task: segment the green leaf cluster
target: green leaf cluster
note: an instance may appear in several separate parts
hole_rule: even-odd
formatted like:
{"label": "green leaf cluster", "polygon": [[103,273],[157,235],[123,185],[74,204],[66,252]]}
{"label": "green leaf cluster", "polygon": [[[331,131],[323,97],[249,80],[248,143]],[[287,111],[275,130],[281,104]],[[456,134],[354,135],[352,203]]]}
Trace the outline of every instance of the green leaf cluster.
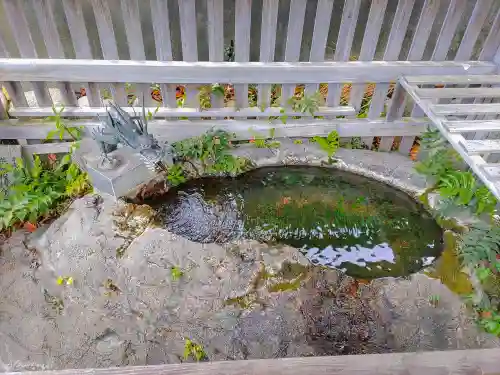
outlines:
{"label": "green leaf cluster", "polygon": [[184,355],[183,353],[184,360],[188,360],[191,357],[197,361],[201,361],[207,358],[207,356],[204,350],[202,345],[194,343],[192,340],[186,338],[185,340]]}
{"label": "green leaf cluster", "polygon": [[468,299],[478,315],[478,324],[489,332],[500,336],[500,227],[493,217],[498,202],[492,193],[477,179],[473,173],[465,169],[465,165],[459,155],[450,146],[437,130],[428,130],[423,136],[421,142],[421,150],[426,154],[426,158],[416,166],[416,170],[425,175],[434,184],[427,192],[435,191],[444,199],[437,208],[437,214],[441,216],[448,216],[449,209],[468,208],[479,220],[470,226],[466,232],[459,239],[457,251],[460,260],[464,266],[472,269],[484,292],[478,301],[475,295]]}
{"label": "green leaf cluster", "polygon": [[233,147],[231,140],[235,135],[222,130],[215,130],[213,129],[198,137],[194,137],[173,143],[173,146],[175,154],[176,164],[182,165],[187,162],[201,161],[204,173],[222,173],[232,175],[238,174],[246,170],[249,165],[249,160],[231,155],[229,151]]}
{"label": "green leaf cluster", "polygon": [[317,143],[320,147],[322,149],[327,152],[327,153],[330,159],[333,155],[334,155],[340,146],[338,131],[333,130],[325,137],[316,136],[312,138],[312,141]]}
{"label": "green leaf cluster", "polygon": [[417,164],[416,168],[417,172],[426,176],[434,185],[430,190],[438,192],[443,197],[449,201],[441,207],[441,211],[450,206],[460,206],[470,208],[476,215],[480,215],[484,213],[492,215],[497,205],[497,200],[489,190],[480,182],[476,178],[470,171],[463,170],[465,166],[460,156],[440,134],[438,130],[429,129],[422,135],[421,144],[421,152],[426,153],[426,158]]}
{"label": "green leaf cluster", "polygon": [[67,126],[63,121],[61,115],[65,107],[63,105],[59,110],[52,104],[52,108],[54,115],[46,118],[46,121],[54,122],[56,128],[48,132],[46,139],[48,140],[53,139],[57,137],[59,140],[63,140],[67,134],[74,142],[80,140],[83,134],[83,127],[81,126],[76,127],[72,126]]}
{"label": "green leaf cluster", "polygon": [[459,256],[463,263],[476,268],[482,266],[486,262],[494,265],[499,262],[500,252],[500,227],[485,223],[479,222],[470,226],[468,231],[461,237],[458,248]]}
{"label": "green leaf cluster", "polygon": [[441,175],[437,183],[437,190],[442,197],[450,199],[458,205],[471,207],[476,214],[479,215],[485,212],[489,213],[493,213],[497,203],[497,201],[493,194],[483,185],[479,183],[471,172],[467,171],[449,171],[448,173]]}
{"label": "green leaf cluster", "polygon": [[300,96],[292,96],[289,100],[288,98],[288,103],[292,108],[295,112],[308,113],[312,116],[319,110],[319,106],[323,99],[321,93],[318,91],[310,95],[305,94]]}
{"label": "green leaf cluster", "polygon": [[271,128],[267,137],[257,132],[250,128],[249,131],[251,135],[252,133],[252,139],[251,143],[257,148],[279,148],[281,144],[279,141],[275,140],[275,133],[276,129],[275,128]]}
{"label": "green leaf cluster", "polygon": [[72,163],[70,154],[66,154],[61,160],[43,162],[39,156],[35,154],[33,165],[29,166],[24,163],[22,159],[17,159],[15,165],[7,164],[0,165],[0,175],[8,173],[12,175],[12,182],[6,194],[0,197],[0,230],[8,229],[20,222],[28,221],[35,224],[40,217],[48,215],[62,200],[81,195],[87,191],[90,187],[86,173],[82,172],[76,164]]}
{"label": "green leaf cluster", "polygon": [[169,181],[172,186],[177,186],[185,182],[186,182],[186,178],[184,175],[184,171],[181,165],[179,164],[174,164],[168,168],[167,180]]}

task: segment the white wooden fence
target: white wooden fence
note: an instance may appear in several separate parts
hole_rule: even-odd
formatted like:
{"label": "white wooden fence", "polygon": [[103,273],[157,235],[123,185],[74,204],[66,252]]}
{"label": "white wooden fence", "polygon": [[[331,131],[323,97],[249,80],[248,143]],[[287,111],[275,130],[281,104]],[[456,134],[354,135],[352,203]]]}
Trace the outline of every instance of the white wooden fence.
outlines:
{"label": "white wooden fence", "polygon": [[[416,136],[426,129],[427,120],[416,107],[389,121],[384,116],[392,83],[401,75],[493,74],[497,72],[497,51],[500,44],[500,1],[489,0],[262,0],[261,14],[255,14],[252,0],[236,0],[231,18],[234,30],[224,30],[228,15],[224,11],[225,0],[121,0],[119,9],[111,9],[112,2],[104,0],[1,0],[0,17],[10,26],[0,32],[0,79],[11,100],[10,108],[1,108],[5,118],[0,123],[0,139],[18,139],[26,154],[67,151],[68,143],[40,143],[54,124],[39,121],[52,114],[52,103],[63,104],[68,124],[92,127],[97,124],[96,115],[104,113],[106,93],[131,113],[135,110],[127,102],[127,88],[132,84],[138,97],[144,96],[149,111],[154,112],[158,103],[151,99],[151,84],[157,84],[164,98],[150,126],[152,133],[175,140],[198,134],[214,126],[234,131],[241,138],[249,138],[249,128],[262,132],[275,127],[277,136],[304,136],[323,135],[336,128],[341,137],[360,136],[370,145],[374,136],[382,136],[379,149],[387,152],[393,145],[394,137],[403,137],[398,151],[408,154]],[[285,101],[294,94],[297,85],[305,85],[306,96],[315,93],[322,83],[329,85],[324,102],[313,115],[294,111]],[[210,109],[200,109],[199,86],[216,83],[233,86],[235,99],[226,101],[212,93]],[[287,16],[285,46],[277,45],[278,14],[283,8]],[[376,84],[366,118],[357,117],[368,84]],[[156,60],[146,60],[145,41],[147,30],[153,30]],[[120,59],[117,31],[124,29],[130,60]],[[62,39],[60,23],[55,19],[58,9],[63,13],[72,43]],[[306,12],[315,12],[311,37],[306,35],[304,23]],[[234,62],[227,62],[225,38],[234,40]],[[199,61],[198,47],[199,43],[208,43],[209,61]],[[185,86],[186,96],[183,107],[178,107],[175,88]],[[250,46],[260,42],[259,62],[250,62]],[[257,85],[257,104],[249,102],[248,85]],[[299,61],[307,38],[311,38],[307,61]],[[281,104],[271,103],[271,90],[282,92]],[[352,84],[347,105],[341,98],[345,84]],[[181,45],[182,61],[173,61],[174,45]],[[353,56],[352,48],[355,37],[362,40],[358,55]],[[200,30],[198,19],[200,12],[207,18],[206,30]],[[276,48],[284,48],[284,61],[275,61]],[[86,99],[77,101],[74,94],[85,87]],[[334,49],[333,60],[325,61],[327,47]],[[144,2],[149,13],[150,24],[144,24]],[[285,125],[276,117],[289,115]],[[390,14],[388,6],[395,2],[395,11]],[[173,16],[178,18],[177,29],[171,21]],[[75,59],[69,59],[68,49],[74,52]],[[363,21],[359,18],[364,10],[368,14]],[[333,11],[340,4],[342,13]],[[382,60],[374,60],[377,54],[382,56]],[[339,23],[338,31],[330,28]],[[84,9],[93,9],[89,16]]]}

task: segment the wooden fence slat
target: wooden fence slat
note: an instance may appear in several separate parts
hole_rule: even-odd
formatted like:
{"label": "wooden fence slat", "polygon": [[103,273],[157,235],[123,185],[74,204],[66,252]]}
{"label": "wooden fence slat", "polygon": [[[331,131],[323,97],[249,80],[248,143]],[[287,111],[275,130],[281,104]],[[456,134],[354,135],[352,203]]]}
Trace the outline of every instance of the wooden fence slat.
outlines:
{"label": "wooden fence slat", "polygon": [[466,6],[466,0],[451,0],[441,29],[432,55],[431,60],[440,61],[446,59],[450,46]]}
{"label": "wooden fence slat", "polygon": [[[250,41],[251,19],[251,10],[252,0],[236,0],[235,21],[235,62],[245,62],[249,61]],[[234,85],[235,92],[236,108],[248,107],[248,84],[238,85]]]}
{"label": "wooden fence slat", "polygon": [[[168,3],[164,0],[151,0],[151,13],[157,60],[164,61],[171,61],[173,58],[171,41],[169,17]],[[163,106],[168,107],[177,107],[176,94],[176,89],[175,84],[162,84],[160,85],[162,96]]]}
{"label": "wooden fence slat", "polygon": [[[339,32],[335,49],[334,60],[337,61],[349,61],[351,50],[359,12],[361,3],[361,0],[350,0],[352,1],[345,2]],[[340,103],[343,85],[334,84],[336,85],[329,85],[327,100],[327,104],[334,107]]]}
{"label": "wooden fence slat", "polygon": [[408,55],[407,60],[412,61],[416,60],[417,61],[422,59],[433,25],[441,4],[441,0],[425,0],[413,38]]}
{"label": "wooden fence slat", "polygon": [[[333,0],[319,0],[317,4],[310,52],[309,61],[313,62],[324,61],[327,41],[333,6]],[[315,84],[307,84],[305,90],[306,94],[312,94],[317,91],[319,85]]]}
{"label": "wooden fence slat", "polygon": [[[412,61],[418,61],[422,59],[433,25],[441,4],[441,0],[425,0],[419,19],[408,54],[407,60]],[[414,142],[414,137],[403,137],[400,144],[399,152],[408,155]],[[412,109],[411,116],[423,117],[423,113],[418,105],[414,104]]]}
{"label": "wooden fence slat", "polygon": [[[90,43],[87,32],[87,30],[83,16],[83,12],[80,0],[66,0],[62,2],[74,49],[75,53],[77,59],[91,59],[93,58],[91,50]],[[84,86],[87,93],[92,93],[88,97],[90,106],[100,106],[100,96],[95,94],[99,92],[99,85],[93,85],[92,88],[88,82]]]}
{"label": "wooden fence slat", "polygon": [[[210,61],[216,61],[220,62],[224,60],[224,54],[223,17],[224,13],[223,0],[207,0],[207,9],[208,21],[207,26],[208,30],[209,58]],[[211,101],[212,107],[219,108],[224,107],[224,98],[219,95],[215,95],[211,94]]]}
{"label": "wooden fence slat", "polygon": [[461,375],[472,374],[493,375],[498,374],[498,359],[500,355],[500,348],[491,349],[474,349],[447,351],[435,351],[411,353],[372,354],[312,357],[226,361],[139,366],[130,366],[106,368],[65,370],[59,371],[46,371],[18,373],[9,373],[5,375],[79,375],[83,374],[104,375],[237,375],[248,374],[271,375],[275,374],[286,375],[351,375],[368,374],[379,375],[432,374]]}
{"label": "wooden fence slat", "polygon": [[[416,121],[396,121],[390,124],[382,120],[354,119],[338,119],[334,122],[308,118],[304,119],[290,119],[286,124],[282,124],[280,120],[253,120],[250,129],[248,120],[244,119],[226,120],[222,121],[218,120],[193,121],[185,120],[169,120],[154,118],[148,125],[148,129],[151,133],[160,137],[182,139],[187,136],[199,135],[208,129],[215,127],[236,133],[237,139],[248,139],[254,135],[249,129],[267,134],[270,129],[275,128],[277,137],[286,136],[303,136],[308,137],[316,135],[326,135],[332,130],[337,130],[340,137],[365,136],[376,134],[382,135],[413,136],[422,134],[428,126],[428,122],[424,120]],[[40,121],[24,119],[20,120],[6,120],[1,128],[3,139],[41,139],[46,137],[49,131],[53,129],[53,125],[47,124],[40,124]],[[87,137],[91,134],[91,130],[101,123],[96,119],[89,120],[72,120],[71,124],[75,126],[82,126]],[[67,134],[64,139],[71,139]]]}
{"label": "wooden fence slat", "polygon": [[118,50],[109,6],[109,2],[106,0],[91,0],[92,7],[93,9],[100,41],[101,48],[104,60],[118,60],[119,58]]}
{"label": "wooden fence slat", "polygon": [[[198,60],[197,33],[196,27],[197,23],[196,19],[195,0],[178,0],[180,22],[181,34],[181,40],[183,60],[192,62]],[[191,107],[198,108],[199,106],[198,101],[196,100],[198,92],[198,84],[185,85],[185,96],[184,107]]]}
{"label": "wooden fence slat", "polygon": [[[281,107],[270,107],[263,111],[259,108],[255,107],[249,107],[238,110],[231,108],[218,108],[202,110],[195,108],[158,108],[158,116],[163,117],[185,117],[189,118],[212,117],[261,117],[280,116]],[[62,115],[72,117],[92,117],[106,113],[105,108],[97,107],[67,107],[62,111]],[[17,117],[48,117],[52,112],[52,108],[24,107],[12,109],[11,113]],[[321,107],[313,114],[316,116],[341,116],[352,115],[354,111],[353,107],[344,106],[339,107]],[[285,109],[284,114],[290,116],[294,116],[311,117],[311,114]],[[122,107],[123,110],[133,115],[138,115],[137,109],[130,107]],[[154,111],[155,107],[150,107],[146,110]]]}
{"label": "wooden fence slat", "polygon": [[[383,58],[384,61],[393,61],[398,59],[406,32],[415,0],[401,0],[398,4],[391,27],[391,28]],[[374,93],[369,113],[369,117],[372,118],[378,117],[383,111],[385,103],[385,98],[389,89],[389,84],[382,83],[384,84],[377,84]]]}
{"label": "wooden fence slat", "polygon": [[198,51],[197,44],[196,23],[195,0],[178,0],[181,34],[181,38],[183,61],[188,61],[192,62],[198,60]]}
{"label": "wooden fence slat", "polygon": [[[284,60],[287,62],[299,62],[301,45],[303,33],[303,27],[305,19],[305,14],[307,2],[302,0],[291,0],[287,29],[287,36],[285,50],[285,56]],[[296,84],[291,84],[289,85],[283,85],[282,92],[282,105],[286,107],[288,99],[295,95]]]}
{"label": "wooden fence slat", "polygon": [[126,36],[129,48],[130,56],[131,60],[146,60],[142,31],[140,20],[139,8],[137,0],[122,0],[120,1],[125,28]]}
{"label": "wooden fence slat", "polygon": [[[18,82],[10,81],[5,81],[1,83],[5,88],[14,106],[27,106],[27,103],[22,84]],[[9,58],[10,55],[6,48],[6,47],[2,36],[0,32],[0,58]]]}
{"label": "wooden fence slat", "polygon": [[[120,1],[128,46],[129,47],[130,59],[142,61],[146,60],[139,9],[138,0],[122,0]],[[136,94],[139,104],[147,106],[153,106],[154,104],[151,95],[151,82],[147,83],[142,83],[137,85],[137,90]]]}
{"label": "wooden fence slat", "polygon": [[[373,0],[369,12],[367,24],[364,35],[360,52],[359,61],[370,61],[374,58],[379,37],[388,1],[389,0]],[[359,111],[360,107],[365,91],[366,84],[353,84],[351,90],[350,100],[349,104],[354,107]]]}
{"label": "wooden fence slat", "polygon": [[489,13],[494,0],[478,0],[475,6],[466,29],[458,50],[455,57],[455,60],[469,60],[472,54],[474,46],[477,40]]}
{"label": "wooden fence slat", "polygon": [[[259,60],[262,62],[270,62],[274,60],[277,25],[278,8],[279,2],[274,0],[263,0],[262,13],[261,35],[260,42],[260,56]],[[258,85],[258,103],[260,108],[266,108],[269,106],[271,85]]]}
{"label": "wooden fence slat", "polygon": [[[49,58],[65,58],[63,47],[56,26],[56,22],[54,16],[54,0],[32,0],[31,2],[42,34]],[[60,83],[55,84],[61,94],[61,98],[64,105],[76,105],[76,97],[73,89],[72,89],[70,84]]]}
{"label": "wooden fence slat", "polygon": [[497,13],[491,28],[483,46],[481,52],[479,56],[479,60],[484,60],[489,61],[493,60],[497,51],[500,46],[500,8]]}
{"label": "wooden fence slat", "polygon": [[151,0],[151,13],[155,43],[156,53],[157,60],[164,61],[169,61],[173,60],[169,18],[168,2],[164,0]]}
{"label": "wooden fence slat", "polygon": [[[27,20],[22,7],[22,3],[16,0],[3,0],[4,9],[20,54],[22,58],[37,58],[37,53],[32,38]],[[50,96],[45,84],[41,82],[33,82],[32,85],[36,101],[39,106],[51,106],[52,104]]]}
{"label": "wooden fence slat", "polygon": [[[348,82],[361,83],[370,82],[375,76],[377,82],[389,83],[402,74],[417,82],[436,84],[442,83],[463,84],[483,83],[487,84],[500,83],[500,75],[495,75],[497,67],[494,63],[481,61],[458,62],[450,61],[439,62],[429,61],[410,62],[405,61],[337,62],[298,62],[294,63],[284,62],[271,62],[267,63],[257,62],[238,63],[167,61],[145,61],[141,62],[122,60],[117,61],[68,59],[0,59],[0,81],[10,80],[19,81],[67,81],[72,82],[91,81],[99,83],[118,82],[140,83],[149,82],[165,83],[178,82],[199,84],[217,82],[240,83],[262,83],[271,84],[277,82],[293,84],[299,80],[303,83],[339,83]],[[427,82],[430,76],[436,81]]]}
{"label": "wooden fence slat", "polygon": [[[113,26],[108,0],[90,0],[94,11],[103,57],[106,60],[118,60],[119,58],[118,50],[115,36]],[[111,91],[114,100],[118,105],[122,106],[127,104],[127,97],[124,85],[122,84],[111,84]]]}
{"label": "wooden fence slat", "polygon": [[[458,50],[455,56],[454,60],[458,61],[462,60],[466,60],[470,58],[472,54],[474,46],[488,15],[493,2],[493,0],[478,0],[476,3],[466,29]],[[481,103],[485,101],[483,98],[476,98],[473,103]],[[478,118],[474,115],[472,115],[467,118],[472,119]],[[463,102],[460,99],[458,103]],[[491,101],[489,98],[487,101]]]}
{"label": "wooden fence slat", "polygon": [[85,24],[80,0],[66,0],[62,2],[64,9],[70,33],[73,43],[76,58],[81,59],[91,59],[93,58]]}

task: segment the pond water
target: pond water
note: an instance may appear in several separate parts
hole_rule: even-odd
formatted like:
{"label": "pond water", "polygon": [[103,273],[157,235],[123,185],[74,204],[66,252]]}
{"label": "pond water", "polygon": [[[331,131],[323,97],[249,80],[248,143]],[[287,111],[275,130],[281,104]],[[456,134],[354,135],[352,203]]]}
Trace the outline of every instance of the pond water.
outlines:
{"label": "pond water", "polygon": [[389,276],[403,276],[411,274],[432,263],[442,252],[442,231],[430,215],[416,202],[403,192],[371,179],[346,172],[324,168],[308,167],[278,167],[259,169],[245,174],[236,179],[206,178],[195,180],[171,190],[156,203],[162,223],[168,230],[196,242],[211,243],[223,243],[244,238],[262,242],[289,245],[299,249],[313,264],[341,269],[351,276],[367,279]]}

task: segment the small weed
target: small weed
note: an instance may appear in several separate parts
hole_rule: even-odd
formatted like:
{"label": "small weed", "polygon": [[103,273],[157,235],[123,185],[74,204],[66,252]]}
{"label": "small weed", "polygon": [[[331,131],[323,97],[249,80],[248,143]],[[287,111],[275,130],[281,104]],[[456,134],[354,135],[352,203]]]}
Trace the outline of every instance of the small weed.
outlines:
{"label": "small weed", "polygon": [[184,360],[188,360],[191,356],[194,359],[198,362],[203,360],[207,358],[207,357],[202,345],[194,343],[192,340],[186,338],[185,340],[184,355],[183,353]]}
{"label": "small weed", "polygon": [[280,111],[281,115],[279,117],[280,121],[281,119],[282,124],[286,124],[288,117],[285,113],[285,109],[282,108]]}
{"label": "small weed", "polygon": [[127,245],[120,245],[116,250],[116,257],[119,259],[123,258],[124,255],[127,248]]}
{"label": "small weed", "polygon": [[500,337],[500,313],[491,309],[487,309],[479,312],[479,324],[483,327],[486,332],[493,334]]}
{"label": "small weed", "polygon": [[301,139],[297,139],[292,142],[295,144],[303,144],[303,141]]}
{"label": "small weed", "polygon": [[259,133],[254,131],[250,128],[249,131],[253,136],[249,142],[255,146],[257,148],[279,148],[281,144],[280,142],[275,140],[275,133],[276,129],[274,128],[269,129],[269,133],[268,137],[266,137]]}
{"label": "small weed", "polygon": [[171,274],[171,280],[173,281],[177,281],[182,278],[183,274],[184,276],[184,272],[181,268],[174,266],[170,268]]}
{"label": "small weed", "polygon": [[64,285],[69,286],[73,285],[74,281],[73,277],[69,276],[59,276],[56,281],[58,285]]}
{"label": "small weed", "polygon": [[319,110],[319,105],[323,99],[321,94],[319,91],[311,95],[307,95],[305,94],[299,97],[295,96],[292,97],[287,101],[295,112],[308,113],[312,116]]}
{"label": "small weed", "polygon": [[148,121],[151,121],[157,113],[159,110],[161,106],[161,102],[160,104],[159,102],[155,109],[153,113],[149,110],[148,111],[146,117]]}
{"label": "small weed", "polygon": [[214,173],[225,173],[231,175],[235,175],[244,172],[250,164],[247,159],[230,155],[229,151],[233,146],[231,140],[235,135],[222,130],[211,130],[200,136],[190,138],[177,142],[173,143],[175,154],[176,163],[191,163],[198,160],[201,162],[204,172],[211,174]]}
{"label": "small weed", "polygon": [[327,137],[324,137],[316,136],[312,138],[312,142],[316,142],[319,146],[322,149],[327,152],[329,158],[330,160],[339,147],[339,136],[337,131],[334,130],[329,133]]}
{"label": "small weed", "polygon": [[44,292],[44,298],[46,302],[47,303],[48,303],[57,314],[61,314],[63,312],[64,308],[64,304],[63,300],[57,297],[53,296],[45,289],[44,288],[43,294]]}
{"label": "small weed", "polygon": [[438,295],[430,295],[428,299],[429,303],[434,307],[438,307],[437,306],[440,300],[440,296]]}
{"label": "small weed", "polygon": [[63,105],[58,111],[55,106],[56,105],[52,105],[52,109],[55,114],[46,118],[47,121],[54,121],[56,129],[49,131],[46,138],[48,140],[53,139],[55,135],[62,141],[67,134],[73,141],[77,141],[81,139],[83,132],[83,126],[75,127],[69,127],[65,125],[61,117],[61,115],[65,107]]}
{"label": "small weed", "polygon": [[168,168],[168,172],[167,179],[170,184],[175,187],[187,181],[184,175],[184,171],[181,165],[179,164],[174,164]]}
{"label": "small weed", "polygon": [[103,286],[106,290],[104,293],[105,296],[111,296],[113,293],[118,294],[121,292],[120,288],[114,283],[112,279],[109,278],[104,281]]}

